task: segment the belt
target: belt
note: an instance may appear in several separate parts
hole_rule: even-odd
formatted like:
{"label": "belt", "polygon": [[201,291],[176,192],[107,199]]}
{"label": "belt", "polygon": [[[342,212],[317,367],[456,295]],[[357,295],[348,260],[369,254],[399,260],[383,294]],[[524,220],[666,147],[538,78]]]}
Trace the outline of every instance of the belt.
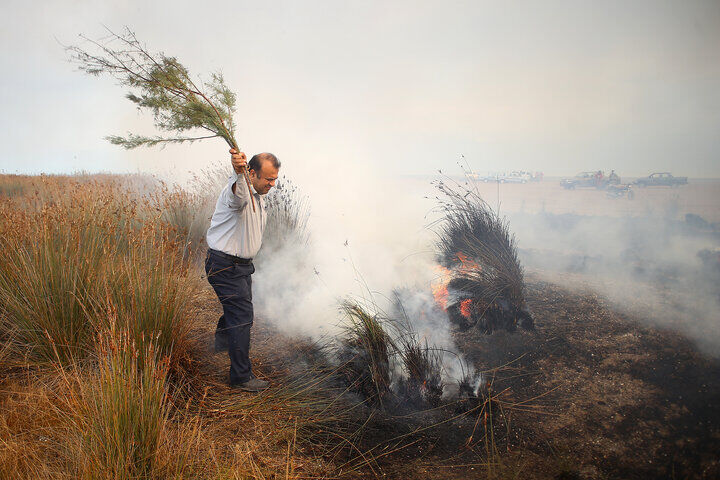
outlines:
{"label": "belt", "polygon": [[247,258],[243,258],[236,256],[228,254],[224,252],[213,249],[208,249],[209,253],[214,255],[219,256],[232,261],[233,262],[239,264],[247,265],[252,264],[252,259]]}

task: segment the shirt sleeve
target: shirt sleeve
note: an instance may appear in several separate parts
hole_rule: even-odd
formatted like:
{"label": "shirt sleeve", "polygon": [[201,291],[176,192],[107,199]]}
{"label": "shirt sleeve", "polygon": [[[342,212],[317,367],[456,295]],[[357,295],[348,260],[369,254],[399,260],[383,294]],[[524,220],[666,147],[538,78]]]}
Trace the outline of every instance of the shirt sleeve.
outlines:
{"label": "shirt sleeve", "polygon": [[[229,178],[227,186],[224,188],[222,193],[223,201],[230,209],[237,210],[241,210],[249,203],[249,191],[245,181],[244,176],[233,173]],[[233,184],[237,184],[235,188],[235,194],[232,189]]]}

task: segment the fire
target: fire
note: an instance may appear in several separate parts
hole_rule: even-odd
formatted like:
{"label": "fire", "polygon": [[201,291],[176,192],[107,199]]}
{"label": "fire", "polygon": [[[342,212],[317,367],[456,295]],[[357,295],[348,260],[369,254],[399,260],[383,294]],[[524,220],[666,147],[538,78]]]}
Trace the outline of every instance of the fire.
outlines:
{"label": "fire", "polygon": [[463,300],[460,305],[460,311],[462,315],[466,318],[470,318],[470,308],[472,303],[472,299],[467,299]]}
{"label": "fire", "polygon": [[462,274],[466,274],[474,271],[478,271],[482,269],[475,261],[471,260],[468,256],[461,252],[458,252],[456,255],[458,260],[460,261],[460,266],[457,271]]}
{"label": "fire", "polygon": [[[431,284],[431,289],[436,303],[442,310],[446,310],[449,297],[449,294],[447,286],[455,274],[466,275],[481,270],[481,266],[472,260],[464,253],[458,252],[456,255],[460,265],[451,270],[439,265],[435,267],[438,273],[437,280]],[[472,302],[471,298],[461,301],[460,308],[461,313],[465,318],[470,318],[470,309]]]}
{"label": "fire", "polygon": [[431,289],[436,303],[440,306],[442,310],[446,310],[449,292],[448,291],[447,286],[452,277],[452,272],[447,268],[438,265],[436,269],[438,272],[438,277],[436,281],[431,284]]}

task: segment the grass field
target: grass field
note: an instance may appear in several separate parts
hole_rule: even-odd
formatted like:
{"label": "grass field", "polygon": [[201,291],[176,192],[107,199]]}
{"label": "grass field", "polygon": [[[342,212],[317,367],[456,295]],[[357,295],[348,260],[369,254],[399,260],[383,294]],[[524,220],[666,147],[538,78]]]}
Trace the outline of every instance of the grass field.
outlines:
{"label": "grass field", "polygon": [[[196,231],[195,215],[204,213],[201,200],[184,191],[165,187],[147,178],[101,176],[43,177],[1,176],[1,191],[0,320],[2,391],[0,478],[236,478],[297,477],[296,452],[313,430],[310,425],[329,425],[342,420],[343,407],[327,410],[334,400],[312,376],[257,397],[225,391],[219,397],[213,390],[216,385],[199,381],[208,359],[197,331],[198,299],[203,297],[202,308],[210,304],[194,260],[203,237]],[[318,472],[333,469],[309,466],[302,471]]]}
{"label": "grass field", "polygon": [[[393,398],[393,353],[399,344],[381,329],[394,327],[369,309],[344,308],[353,317],[345,344],[362,351],[363,358],[382,357],[378,365],[358,364],[365,391],[382,392],[382,401],[370,402],[340,380],[349,371],[328,360],[327,347],[306,338],[286,336],[270,319],[257,319],[253,334],[253,361],[258,374],[271,381],[272,388],[258,395],[235,392],[225,384],[228,358],[211,351],[213,330],[221,309],[199,266],[206,222],[215,197],[166,186],[148,177],[89,175],[38,177],[2,175],[0,183],[0,478],[52,479],[415,478],[441,479],[480,478],[716,478],[720,473],[716,452],[720,449],[720,362],[701,353],[682,335],[654,326],[594,292],[567,288],[581,280],[562,272],[529,271],[527,301],[537,324],[536,332],[482,334],[456,332],[453,339],[470,364],[490,380],[479,398],[418,407]],[[556,195],[581,195],[588,211],[605,211],[628,200],[589,197],[602,192],[565,192],[544,181],[537,185],[502,185],[501,205],[521,211],[566,208]],[[712,209],[697,210],[714,193],[690,194],[691,185],[661,195],[679,195],[679,205],[716,222]],[[426,369],[433,362],[429,348],[404,339],[426,358]],[[305,238],[302,220],[282,238]],[[650,189],[633,201],[656,202]],[[423,387],[425,372],[415,378],[415,390]],[[482,186],[489,201],[496,186]],[[399,365],[408,360],[395,351]]]}

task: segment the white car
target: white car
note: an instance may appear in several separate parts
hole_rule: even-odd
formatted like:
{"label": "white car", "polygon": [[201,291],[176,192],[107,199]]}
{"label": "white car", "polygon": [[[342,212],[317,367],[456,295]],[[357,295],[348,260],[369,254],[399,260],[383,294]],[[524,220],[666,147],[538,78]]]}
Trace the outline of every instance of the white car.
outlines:
{"label": "white car", "polygon": [[524,184],[530,182],[530,175],[524,172],[511,172],[510,174],[504,175],[499,177],[498,181],[501,183],[519,183]]}

